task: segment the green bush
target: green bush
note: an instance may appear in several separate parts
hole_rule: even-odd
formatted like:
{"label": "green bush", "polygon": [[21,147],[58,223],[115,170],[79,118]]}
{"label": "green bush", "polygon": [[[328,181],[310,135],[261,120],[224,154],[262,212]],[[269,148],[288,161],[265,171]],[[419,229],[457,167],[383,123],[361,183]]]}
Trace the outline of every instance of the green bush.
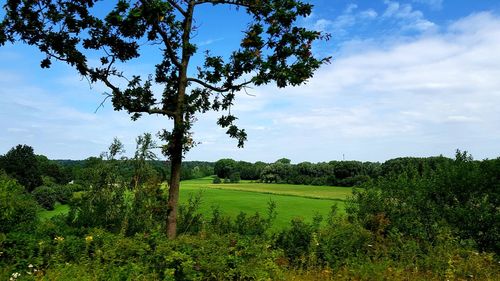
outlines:
{"label": "green bush", "polygon": [[229,178],[230,183],[239,183],[241,179],[240,174],[239,172],[235,172],[231,174]]}
{"label": "green bush", "polygon": [[72,198],[73,196],[73,186],[71,185],[57,185],[59,186],[54,186],[53,189],[55,193],[56,197],[56,200],[62,204],[68,204]]}
{"label": "green bush", "polygon": [[37,205],[34,199],[30,195],[26,194],[23,187],[0,171],[0,233],[6,233],[23,226],[31,227],[37,223]]}
{"label": "green bush", "polygon": [[318,242],[312,240],[317,239],[317,228],[312,224],[307,223],[300,219],[293,219],[291,222],[291,227],[282,231],[277,235],[276,242],[277,247],[283,250],[286,257],[293,266],[305,266],[309,262],[309,258],[313,250],[312,243],[316,244]]}
{"label": "green bush", "polygon": [[32,193],[32,194],[39,205],[48,210],[53,210],[57,197],[56,191],[54,188],[45,186],[41,186],[36,188],[35,189]]}
{"label": "green bush", "polygon": [[220,184],[222,182],[220,177],[216,176],[213,178],[213,179],[212,183],[215,184]]}

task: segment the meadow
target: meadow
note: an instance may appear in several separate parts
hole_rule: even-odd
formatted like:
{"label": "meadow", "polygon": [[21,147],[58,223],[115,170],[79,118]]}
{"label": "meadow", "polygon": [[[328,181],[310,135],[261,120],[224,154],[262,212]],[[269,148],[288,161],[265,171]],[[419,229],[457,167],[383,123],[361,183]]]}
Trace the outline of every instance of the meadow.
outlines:
{"label": "meadow", "polygon": [[245,181],[235,184],[212,184],[212,177],[205,177],[205,178],[183,181],[181,184],[181,195],[180,199],[181,203],[186,203],[189,197],[201,194],[201,201],[200,211],[204,214],[210,214],[213,208],[217,207],[224,213],[236,217],[241,211],[251,215],[258,211],[262,216],[266,214],[270,199],[276,203],[277,216],[273,226],[276,230],[288,225],[293,218],[300,218],[309,223],[316,214],[326,217],[330,210],[332,205],[336,204],[342,213],[344,209],[344,201],[348,196],[352,194],[352,188],[324,186],[312,186],[281,184],[269,184]]}
{"label": "meadow", "polygon": [[[204,178],[182,181],[180,199],[181,204],[186,204],[190,197],[201,196],[200,213],[210,216],[214,208],[218,208],[224,214],[235,217],[242,211],[250,215],[257,213],[265,216],[268,208],[268,204],[271,200],[276,203],[277,216],[273,224],[273,229],[278,230],[288,225],[292,219],[297,218],[310,222],[314,216],[318,214],[325,218],[333,205],[337,205],[340,212],[344,211],[345,199],[352,194],[352,188],[325,186],[311,186],[284,184],[269,184],[247,181],[229,184],[212,184],[212,177],[204,177]],[[41,219],[48,219],[59,214],[65,214],[69,212],[69,205],[56,204],[54,210],[44,210],[38,213]]]}

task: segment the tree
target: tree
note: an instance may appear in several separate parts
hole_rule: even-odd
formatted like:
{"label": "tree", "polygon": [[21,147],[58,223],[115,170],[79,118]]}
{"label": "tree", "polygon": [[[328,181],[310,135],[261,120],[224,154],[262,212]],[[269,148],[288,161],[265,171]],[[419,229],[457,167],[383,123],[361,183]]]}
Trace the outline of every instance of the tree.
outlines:
{"label": "tree", "polygon": [[[320,39],[328,39],[328,35],[297,26],[297,19],[311,15],[312,5],[295,0],[140,0],[132,1],[118,0],[115,5],[108,13],[96,12],[94,5],[98,0],[75,1],[71,0],[8,0],[5,6],[6,15],[0,26],[0,43],[20,41],[36,47],[47,56],[41,62],[41,68],[49,68],[53,60],[63,61],[73,67],[92,83],[101,82],[112,91],[105,96],[111,99],[115,110],[126,110],[134,121],[144,114],[159,114],[173,121],[173,129],[163,129],[158,136],[165,142],[162,151],[171,161],[167,223],[167,235],[172,238],[176,236],[176,220],[182,157],[194,144],[191,131],[195,114],[211,110],[228,112],[217,120],[218,125],[227,129],[227,134],[238,140],[238,146],[242,147],[247,137],[246,132],[235,125],[236,117],[229,112],[236,94],[252,84],[257,86],[275,82],[278,87],[295,86],[306,82],[323,63],[327,62],[330,58],[317,58],[311,54],[313,41]],[[207,52],[203,64],[197,66],[195,73],[188,73],[191,58],[197,53],[197,47],[190,41],[198,29],[193,25],[195,10],[200,6],[208,4],[230,6],[246,10],[251,20],[243,34],[240,47],[227,58]],[[135,75],[130,77],[118,68],[118,64],[140,57],[142,42],[154,46],[160,46],[160,58],[149,76]],[[154,85],[163,87],[163,93],[154,93]],[[126,81],[125,87],[116,81]]]}
{"label": "tree", "polygon": [[237,165],[236,161],[232,159],[221,159],[214,163],[214,172],[218,177],[223,178],[228,178],[235,169]]}
{"label": "tree", "polygon": [[2,167],[5,172],[10,176],[18,181],[22,185],[30,192],[42,184],[42,179],[39,164],[32,147],[25,145],[17,145],[16,147],[9,150],[2,158]]}
{"label": "tree", "polygon": [[142,136],[138,136],[136,139],[136,151],[133,160],[134,174],[133,179],[134,189],[138,189],[137,188],[141,182],[143,182],[148,173],[152,174],[151,173],[152,169],[146,162],[152,160],[157,160],[156,154],[152,150],[157,146],[152,137],[150,133],[146,133]]}

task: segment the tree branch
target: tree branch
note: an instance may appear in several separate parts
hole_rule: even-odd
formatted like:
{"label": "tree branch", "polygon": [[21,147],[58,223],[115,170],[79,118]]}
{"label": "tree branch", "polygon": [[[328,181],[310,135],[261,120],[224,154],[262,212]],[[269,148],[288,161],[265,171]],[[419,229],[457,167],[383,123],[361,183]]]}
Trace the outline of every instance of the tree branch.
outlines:
{"label": "tree branch", "polygon": [[253,82],[252,80],[239,84],[226,87],[222,88],[209,84],[199,79],[190,77],[186,79],[189,82],[194,82],[199,84],[204,87],[216,92],[221,93],[227,92],[231,90],[238,89],[252,83]]}
{"label": "tree branch", "polygon": [[170,4],[174,7],[184,16],[188,15],[187,14],[187,12],[183,9],[182,8],[175,0],[167,0],[169,3]]}
{"label": "tree branch", "polygon": [[162,29],[158,23],[159,22],[154,22],[153,24],[154,28],[160,35],[161,36],[167,51],[169,57],[173,63],[177,68],[181,68],[181,64],[178,59],[173,48],[169,37],[167,33]]}
{"label": "tree branch", "polygon": [[196,1],[195,5],[204,4],[204,3],[219,4],[231,4],[233,5],[246,7],[250,8],[254,6],[253,4],[257,4],[255,0],[196,0]]}

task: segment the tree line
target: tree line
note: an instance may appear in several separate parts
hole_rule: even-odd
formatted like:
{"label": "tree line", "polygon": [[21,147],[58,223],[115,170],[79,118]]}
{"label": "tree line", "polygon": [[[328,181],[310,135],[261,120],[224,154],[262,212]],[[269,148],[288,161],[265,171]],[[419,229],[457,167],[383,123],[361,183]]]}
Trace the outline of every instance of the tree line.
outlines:
{"label": "tree line", "polygon": [[306,185],[347,186],[345,187],[358,186],[370,180],[376,179],[382,176],[398,175],[399,174],[422,175],[429,171],[433,171],[442,165],[451,162],[452,159],[442,156],[424,158],[412,157],[402,157],[389,160],[382,163],[376,162],[346,161],[335,161],[315,163],[307,162],[303,162],[296,164],[291,164],[291,160],[284,158],[280,159],[272,163],[265,163],[260,161],[253,163],[242,161],[236,161],[232,159],[221,159],[215,162],[214,167],[214,174],[221,179],[238,178],[245,180],[249,180],[260,181],[266,183],[280,183]]}

